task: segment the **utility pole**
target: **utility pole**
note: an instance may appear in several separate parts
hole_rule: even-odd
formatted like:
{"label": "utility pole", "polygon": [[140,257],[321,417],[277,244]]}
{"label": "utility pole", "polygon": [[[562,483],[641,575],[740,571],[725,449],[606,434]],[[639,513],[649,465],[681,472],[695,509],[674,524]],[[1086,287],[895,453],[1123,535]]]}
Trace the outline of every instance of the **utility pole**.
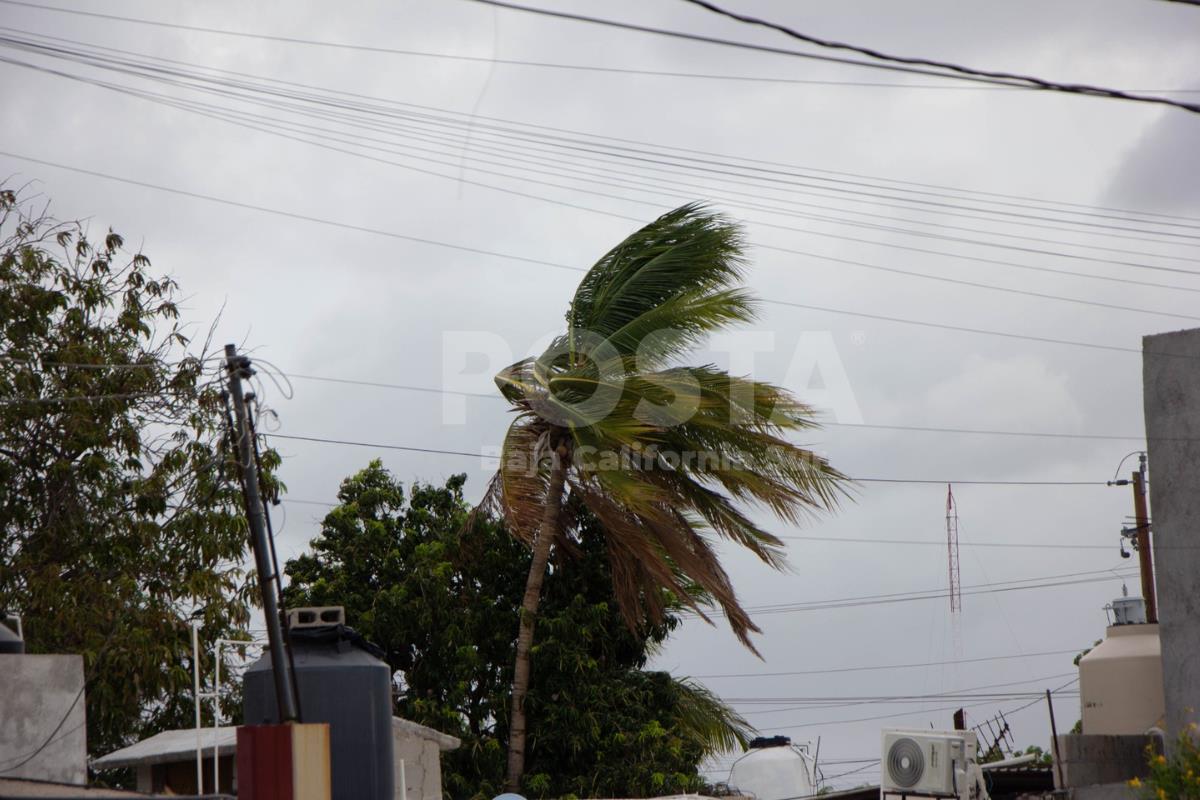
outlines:
{"label": "utility pole", "polygon": [[278,603],[278,576],[274,573],[270,556],[265,510],[261,498],[256,461],[242,384],[242,380],[252,374],[249,358],[238,355],[235,345],[230,344],[225,347],[226,367],[229,378],[229,389],[235,412],[237,445],[241,473],[243,477],[244,497],[267,629],[278,710],[281,722],[292,722],[298,719],[292,675],[288,668],[289,662],[285,652]]}
{"label": "utility pole", "polygon": [[1147,510],[1146,491],[1147,454],[1141,452],[1139,470],[1132,475],[1135,510],[1136,539],[1139,558],[1141,585],[1146,615],[1146,621],[1153,624],[1158,622],[1155,584],[1151,549],[1150,522]]}

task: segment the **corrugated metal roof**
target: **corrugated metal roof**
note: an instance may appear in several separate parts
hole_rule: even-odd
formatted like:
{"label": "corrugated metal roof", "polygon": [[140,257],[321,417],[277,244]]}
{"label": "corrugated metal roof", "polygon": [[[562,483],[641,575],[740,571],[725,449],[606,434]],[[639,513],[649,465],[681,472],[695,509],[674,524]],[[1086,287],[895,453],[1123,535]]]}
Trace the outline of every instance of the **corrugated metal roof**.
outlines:
{"label": "corrugated metal roof", "polygon": [[[196,729],[185,729],[164,731],[128,747],[115,751],[93,761],[92,768],[99,770],[104,770],[172,762],[194,758],[197,745]],[[393,717],[393,730],[435,742],[441,751],[450,751],[458,748],[461,743],[459,739],[405,719]],[[226,726],[214,729],[210,727],[202,729],[201,742],[205,757],[211,757],[214,743],[220,756],[236,754],[236,726]]]}
{"label": "corrugated metal roof", "polygon": [[[188,729],[164,731],[128,747],[115,751],[93,761],[92,768],[103,770],[179,761],[194,756],[197,746],[196,728]],[[236,752],[236,726],[202,729],[200,740],[205,756],[210,757],[215,743],[219,756],[231,755]]]}

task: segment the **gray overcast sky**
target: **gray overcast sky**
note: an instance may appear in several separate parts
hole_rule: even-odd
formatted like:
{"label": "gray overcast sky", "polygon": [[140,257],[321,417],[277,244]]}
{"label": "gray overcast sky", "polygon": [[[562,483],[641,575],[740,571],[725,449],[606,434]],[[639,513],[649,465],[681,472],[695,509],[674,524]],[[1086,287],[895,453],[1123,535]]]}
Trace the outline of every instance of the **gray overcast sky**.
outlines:
{"label": "gray overcast sky", "polygon": [[[1020,270],[965,256],[1200,289],[1194,276],[779,215],[783,202],[795,212],[1130,263],[1198,270],[1197,230],[1000,205],[980,195],[951,203],[1034,215],[1027,219],[901,203],[740,186],[718,174],[682,179],[706,188],[649,193],[597,184],[550,160],[513,179],[485,173],[506,157],[542,158],[517,139],[499,156],[482,128],[431,166],[428,141],[402,132],[359,131],[388,140],[400,155],[336,146],[448,176],[434,176],[279,137],[282,126],[256,130],[10,64],[0,64],[7,153],[344,223],[585,268],[636,225],[687,199],[707,200],[746,224],[753,249],[749,284],[765,299],[1136,349],[1143,334],[1190,326],[1190,292]],[[394,49],[664,71],[947,86],[938,89],[753,82],[559,70],[264,41],[0,5],[0,26],[158,57],[493,118],[798,166],[1050,200],[1200,217],[1199,116],[1157,106],[988,88],[716,47],[539,18],[456,0],[356,4],[111,2],[70,7],[174,23]],[[438,387],[443,381],[443,335],[482,330],[519,355],[558,326],[578,273],[342,229],[194,199],[0,155],[0,172],[35,181],[58,216],[116,228],[182,282],[189,317],[203,326],[224,307],[217,343],[237,340],[288,372]],[[838,376],[790,368],[799,346],[829,336],[865,424],[1141,435],[1140,357],[1137,354],[957,332],[767,304],[755,331],[774,336],[774,350],[757,355],[753,372],[814,398]],[[1131,89],[1198,90],[1200,10],[1156,1],[798,3],[728,0],[728,4],[822,36],[984,67]],[[689,621],[657,661],[681,675],[779,672],[1018,655],[1079,648],[1103,636],[1103,605],[1121,591],[1117,578],[1105,582],[965,597],[957,650],[945,599],[761,616],[763,663],[741,648],[725,628]],[[964,586],[1118,567],[1117,532],[1132,506],[1126,488],[958,486]],[[989,436],[830,426],[813,441],[850,475],[955,480],[1105,480],[1138,441]],[[507,423],[502,403],[469,398],[464,423],[448,423],[437,395],[296,380],[293,400],[266,387],[284,433],[477,452],[499,441]],[[789,574],[774,574],[737,552],[727,559],[745,603],[755,606],[945,587],[944,547],[796,540]],[[1024,681],[1001,691],[1036,691],[1069,681],[1070,654],[933,667],[789,677],[703,679],[727,698],[920,694]],[[329,501],[339,481],[377,455],[403,480],[437,481],[463,470],[476,497],[489,472],[483,460],[286,441],[282,474],[294,498]],[[739,704],[761,728],[815,742],[829,760],[878,757],[880,725],[948,727],[950,702],[933,700],[922,712],[886,721],[840,722],[914,709],[890,705],[778,711],[789,704]],[[843,512],[781,535],[944,541],[945,486],[871,484]],[[792,43],[675,2],[546,2],[546,6],[784,46]],[[276,111],[4,48],[2,56],[164,94],[281,117]],[[1024,296],[870,270],[820,256],[1179,315],[1163,316]],[[296,554],[318,529],[319,506],[288,505],[280,555]],[[1044,704],[1009,717],[1019,744],[1048,744]],[[667,177],[633,161],[602,180],[657,183]],[[1087,220],[1153,231],[1119,238],[1062,221]],[[1080,543],[1104,549],[987,548],[974,542]],[[1024,702],[1010,700],[967,708],[975,722]],[[1077,698],[1056,703],[1064,728],[1078,717]],[[482,182],[591,211],[472,184]],[[485,373],[474,390],[492,391]]]}

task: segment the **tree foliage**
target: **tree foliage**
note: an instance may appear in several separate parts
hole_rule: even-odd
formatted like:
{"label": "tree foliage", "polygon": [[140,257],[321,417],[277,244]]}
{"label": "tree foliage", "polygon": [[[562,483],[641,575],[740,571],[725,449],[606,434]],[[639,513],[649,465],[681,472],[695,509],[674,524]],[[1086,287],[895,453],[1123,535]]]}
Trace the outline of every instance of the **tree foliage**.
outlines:
{"label": "tree foliage", "polygon": [[178,287],[170,277],[154,275],[145,255],[124,253],[122,237],[111,231],[93,240],[81,224],[60,224],[31,209],[12,191],[0,188],[0,607],[23,615],[28,652],[82,654],[85,663],[87,733],[90,753],[97,756],[163,727],[191,724],[191,620],[199,621],[204,641],[235,632],[248,621],[248,582],[241,566],[247,541],[239,494],[224,473],[223,407],[203,354],[188,355],[189,337],[179,320]]}
{"label": "tree foliage", "polygon": [[1159,746],[1152,744],[1145,749],[1148,762],[1148,775],[1144,781],[1136,777],[1128,782],[1140,795],[1148,800],[1200,800],[1200,744],[1197,740],[1197,723],[1190,723],[1188,727],[1180,732],[1169,755],[1163,755]]}
{"label": "tree foliage", "polygon": [[[442,759],[445,794],[454,798],[490,797],[499,790],[503,776],[515,629],[531,554],[496,522],[480,517],[467,524],[468,508],[463,499],[464,476],[452,477],[444,486],[414,485],[408,492],[377,461],[341,484],[338,506],[328,514],[310,552],[288,562],[287,604],[344,604],[349,622],[384,649],[398,684],[397,714],[462,738],[464,746]],[[645,796],[701,789],[697,768],[706,755],[744,743],[747,724],[703,688],[645,668],[648,659],[679,622],[670,612],[657,623],[632,629],[624,624],[614,599],[604,540],[592,519],[582,519],[576,549],[557,553],[545,583],[539,643],[532,654],[536,667],[527,706],[533,721],[526,789],[533,796]]]}

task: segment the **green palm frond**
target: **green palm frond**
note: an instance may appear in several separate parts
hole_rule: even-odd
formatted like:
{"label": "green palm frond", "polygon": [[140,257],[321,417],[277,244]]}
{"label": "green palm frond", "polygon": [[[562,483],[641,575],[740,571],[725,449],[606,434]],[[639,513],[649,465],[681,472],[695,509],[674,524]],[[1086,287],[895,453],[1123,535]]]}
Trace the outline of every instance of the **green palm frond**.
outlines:
{"label": "green palm frond", "polygon": [[743,752],[756,732],[746,719],[706,687],[689,679],[675,678],[678,695],[677,716],[675,723],[706,744],[706,756],[732,752]]}
{"label": "green palm frond", "polygon": [[[607,541],[616,598],[629,625],[660,620],[667,609],[664,590],[703,616],[704,606],[719,606],[738,639],[753,650],[749,635],[758,630],[742,607],[713,546],[718,539],[734,542],[776,569],[786,567],[782,541],[750,519],[751,509],[764,510],[790,524],[834,508],[846,494],[847,479],[823,457],[791,439],[816,429],[815,412],[781,387],[732,375],[711,365],[683,366],[677,363],[710,333],[754,318],[754,304],[739,282],[745,265],[739,227],[698,205],[686,205],[663,216],[633,234],[599,260],[582,281],[567,312],[568,330],[541,356],[519,362],[497,376],[497,385],[520,415],[510,428],[503,450],[509,455],[530,451],[570,453],[560,475],[572,504],[584,506],[599,520]],[[549,471],[540,467],[525,475],[513,474],[506,460],[487,497],[520,539],[532,543],[547,503],[563,503],[563,498],[548,498]],[[543,463],[528,456],[517,463]]]}
{"label": "green palm frond", "polygon": [[[608,339],[633,322],[665,305],[675,304],[676,313],[661,317],[660,335],[697,324],[682,313],[680,298],[714,296],[739,282],[744,265],[742,232],[736,225],[694,203],[669,212],[631,235],[601,258],[581,281],[567,314],[568,336],[584,331]],[[707,323],[710,331],[728,322],[748,319],[750,312],[745,297],[735,292],[728,310],[743,309],[727,320],[728,311],[714,305],[707,312],[715,315]],[[632,337],[624,336],[618,349],[622,355],[632,355],[637,348],[625,349]]]}

